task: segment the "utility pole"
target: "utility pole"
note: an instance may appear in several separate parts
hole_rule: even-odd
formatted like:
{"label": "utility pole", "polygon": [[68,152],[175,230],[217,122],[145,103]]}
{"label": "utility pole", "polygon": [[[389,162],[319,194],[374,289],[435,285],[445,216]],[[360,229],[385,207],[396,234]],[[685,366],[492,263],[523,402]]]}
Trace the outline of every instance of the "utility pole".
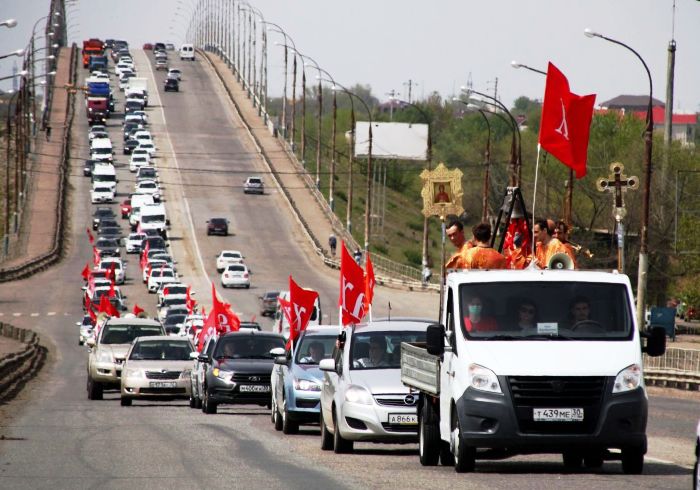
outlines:
{"label": "utility pole", "polygon": [[390,121],[393,121],[393,114],[394,104],[397,96],[401,95],[393,89],[392,90],[384,95],[390,95]]}
{"label": "utility pole", "polygon": [[403,85],[408,87],[407,98],[407,100],[409,104],[413,102],[412,97],[412,89],[414,85],[419,85],[411,79],[407,80],[409,81],[403,83]]}
{"label": "utility pole", "polygon": [[668,46],[668,54],[667,77],[665,110],[664,131],[664,155],[661,172],[661,185],[665,186],[668,168],[670,164],[670,153],[672,138],[672,124],[673,106],[674,84],[675,60],[676,45],[675,38],[675,0],[673,2],[672,25],[672,38]]}

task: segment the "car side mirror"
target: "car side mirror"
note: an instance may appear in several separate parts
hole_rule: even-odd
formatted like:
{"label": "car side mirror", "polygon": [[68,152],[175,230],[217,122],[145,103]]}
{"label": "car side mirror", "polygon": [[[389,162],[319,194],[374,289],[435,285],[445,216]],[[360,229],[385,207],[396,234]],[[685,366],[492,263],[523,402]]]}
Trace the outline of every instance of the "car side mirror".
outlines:
{"label": "car side mirror", "polygon": [[319,363],[319,369],[323,371],[332,372],[336,372],[335,360],[333,359],[322,359]]}
{"label": "car side mirror", "polygon": [[199,355],[200,354],[196,351],[192,351],[194,352],[190,352],[189,357],[190,359],[195,360],[193,359],[198,359]]}
{"label": "car side mirror", "polygon": [[426,346],[428,354],[440,356],[444,353],[444,341],[445,331],[444,326],[438,324],[428,325],[426,332]]}
{"label": "car side mirror", "polygon": [[198,362],[207,363],[209,362],[209,357],[205,354],[199,354],[197,357]]}
{"label": "car side mirror", "polygon": [[283,356],[285,355],[285,349],[281,347],[276,347],[278,348],[274,348],[269,351],[270,355],[274,357]]}
{"label": "car side mirror", "polygon": [[646,344],[642,350],[651,357],[657,357],[663,355],[666,349],[666,330],[662,327],[656,326],[641,335],[647,339]]}
{"label": "car side mirror", "polygon": [[279,365],[287,365],[288,363],[286,356],[282,355],[284,356],[276,356],[274,359],[274,364]]}
{"label": "car side mirror", "polygon": [[93,347],[95,346],[95,339],[93,338],[88,338],[85,343],[86,343],[87,346],[92,348]]}

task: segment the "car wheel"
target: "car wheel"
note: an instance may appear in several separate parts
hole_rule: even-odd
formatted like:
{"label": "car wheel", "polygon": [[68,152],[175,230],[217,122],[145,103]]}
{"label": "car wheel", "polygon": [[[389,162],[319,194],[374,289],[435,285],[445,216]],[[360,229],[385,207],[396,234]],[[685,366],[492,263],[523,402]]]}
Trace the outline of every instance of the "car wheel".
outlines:
{"label": "car wheel", "polygon": [[282,418],[279,413],[278,407],[277,407],[276,403],[273,403],[273,405],[271,409],[273,420],[274,427],[276,431],[282,431],[283,427],[283,423]]}
{"label": "car wheel", "polygon": [[79,346],[81,346],[85,343],[84,342],[79,340]]}
{"label": "car wheel", "polygon": [[122,396],[120,399],[120,405],[123,406],[132,406],[132,400],[131,398]]}
{"label": "car wheel", "polygon": [[[458,473],[472,472],[475,468],[476,454],[476,449],[472,447],[467,446],[464,440],[460,426],[459,421],[455,420],[453,424],[453,437],[454,443],[453,452],[455,463],[455,471]],[[453,415],[456,420],[457,415]]]}
{"label": "car wheel", "polygon": [[250,284],[248,284],[244,287],[247,289],[251,288],[250,287]]}
{"label": "car wheel", "polygon": [[209,414],[217,414],[217,404],[210,399],[209,391],[208,388],[205,388],[204,393],[203,409],[204,413]]}
{"label": "car wheel", "polygon": [[454,466],[455,462],[454,460],[454,456],[451,451],[449,442],[441,441],[440,442],[440,464],[444,466]]}
{"label": "car wheel", "polygon": [[89,376],[87,382],[88,400],[103,400],[103,389],[101,384],[92,380]]}
{"label": "car wheel", "polygon": [[294,434],[298,433],[299,429],[299,424],[292,420],[291,420],[287,406],[286,397],[283,401],[282,430],[284,434]]}
{"label": "car wheel", "polygon": [[693,490],[698,490],[700,486],[700,440],[696,444],[696,451],[695,449],[696,459],[693,471]]}
{"label": "car wheel", "polygon": [[428,399],[424,399],[420,415],[419,424],[419,455],[420,461],[423,466],[435,466],[438,464],[440,455],[440,446],[439,427],[434,413],[434,409],[431,403]]}
{"label": "car wheel", "polygon": [[189,400],[189,407],[193,409],[196,408],[196,400],[193,395],[190,395]]}
{"label": "car wheel", "polygon": [[321,411],[320,416],[321,438],[321,450],[329,450],[333,449],[334,439],[333,435],[329,432],[324,420],[322,410]]}
{"label": "car wheel", "polygon": [[336,454],[349,453],[353,451],[353,442],[343,438],[340,432],[338,424],[338,419],[334,410],[333,414],[334,430],[333,439],[334,451]]}
{"label": "car wheel", "polygon": [[572,471],[580,469],[582,465],[583,461],[583,457],[580,452],[572,451],[562,453],[563,463],[567,470]]}
{"label": "car wheel", "polygon": [[590,452],[584,455],[583,461],[586,468],[595,469],[602,467],[604,460],[604,456],[603,451],[599,450]]}
{"label": "car wheel", "polygon": [[636,447],[623,448],[621,453],[622,467],[624,474],[641,474],[643,470],[645,452],[643,447],[636,446]]}

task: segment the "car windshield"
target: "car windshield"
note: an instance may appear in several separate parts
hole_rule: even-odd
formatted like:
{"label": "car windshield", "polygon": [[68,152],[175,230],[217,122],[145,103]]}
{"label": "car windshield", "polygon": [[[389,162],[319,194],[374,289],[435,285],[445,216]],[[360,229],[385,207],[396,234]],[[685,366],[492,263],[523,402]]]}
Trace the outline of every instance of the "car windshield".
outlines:
{"label": "car windshield", "polygon": [[141,234],[131,234],[129,237],[129,241],[136,241],[141,242],[144,238],[145,236]]}
{"label": "car windshield", "polygon": [[251,184],[261,184],[261,180],[257,178],[249,178],[248,181]]}
{"label": "car windshield", "polygon": [[187,299],[183,298],[166,298],[163,302],[163,306],[186,305],[185,304]]}
{"label": "car windshield", "polygon": [[118,244],[116,240],[107,238],[99,238],[96,242],[96,247],[118,247]]}
{"label": "car windshield", "polygon": [[163,335],[163,330],[160,326],[142,325],[105,325],[100,342],[103,344],[130,344],[135,338],[145,336],[152,336]]}
{"label": "car windshield", "polygon": [[112,261],[104,261],[100,263],[100,268],[103,269],[110,269],[113,265],[116,270],[120,270],[121,268],[121,264],[120,262]]}
{"label": "car windshield", "polygon": [[222,254],[224,258],[233,258],[240,259],[241,257],[240,253],[236,253],[226,252]]}
{"label": "car windshield", "polygon": [[187,315],[185,314],[174,314],[167,316],[164,322],[165,326],[171,326],[184,323],[186,319]]}
{"label": "car windshield", "polygon": [[245,266],[239,265],[231,265],[227,267],[227,271],[230,272],[243,272],[246,270]]}
{"label": "car windshield", "polygon": [[92,152],[96,154],[110,154],[112,153],[112,149],[110,148],[93,148]]}
{"label": "car windshield", "polygon": [[173,277],[173,271],[168,269],[161,269],[157,268],[151,271],[151,277]]}
{"label": "car windshield", "polygon": [[186,294],[187,290],[187,286],[166,286],[164,290],[164,294],[170,295],[181,294]]}
{"label": "car windshield", "polygon": [[226,220],[221,218],[214,218],[210,220],[210,223],[214,225],[224,225],[226,224]]}
{"label": "car windshield", "polygon": [[504,287],[504,283],[463,284],[459,289],[461,309],[465,314],[459,320],[464,336],[474,340],[596,340],[622,340],[630,338],[633,333],[633,324],[627,288],[622,284],[583,282],[513,282]]}
{"label": "car windshield", "polygon": [[129,360],[159,360],[186,361],[190,359],[189,355],[192,351],[192,348],[188,341],[172,340],[145,340],[136,343],[131,352]]}
{"label": "car windshield", "polygon": [[269,351],[275,348],[284,348],[285,342],[283,338],[274,336],[264,335],[231,335],[233,336],[222,337],[217,343],[213,358],[256,359],[270,359],[273,357]]}
{"label": "car windshield", "polygon": [[425,331],[393,331],[359,333],[353,334],[351,342],[351,369],[400,369],[401,342],[425,342]]}
{"label": "car windshield", "polygon": [[323,359],[331,358],[337,336],[333,335],[305,335],[300,344],[296,349],[296,354],[295,359],[297,364],[302,364],[307,365],[311,364],[316,365]]}
{"label": "car windshield", "polygon": [[111,187],[96,187],[92,190],[96,193],[110,193],[111,191]]}

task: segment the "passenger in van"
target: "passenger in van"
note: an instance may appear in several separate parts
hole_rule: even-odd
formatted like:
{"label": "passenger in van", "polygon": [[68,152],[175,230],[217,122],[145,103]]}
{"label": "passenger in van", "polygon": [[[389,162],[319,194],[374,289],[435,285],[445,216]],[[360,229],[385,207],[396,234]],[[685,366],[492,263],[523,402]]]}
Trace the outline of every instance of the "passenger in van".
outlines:
{"label": "passenger in van", "polygon": [[522,330],[526,330],[535,329],[537,325],[537,308],[534,302],[528,299],[520,301],[517,312],[517,327]]}
{"label": "passenger in van", "polygon": [[498,330],[498,325],[494,318],[485,316],[483,308],[484,306],[484,302],[480,296],[474,295],[469,300],[467,304],[468,315],[464,317],[464,321],[465,329],[469,332],[489,332]]}
{"label": "passenger in van", "polygon": [[463,267],[469,269],[506,269],[506,258],[500,253],[490,246],[491,232],[491,226],[487,223],[479,223],[472,228],[474,247],[468,249],[463,255]]}

